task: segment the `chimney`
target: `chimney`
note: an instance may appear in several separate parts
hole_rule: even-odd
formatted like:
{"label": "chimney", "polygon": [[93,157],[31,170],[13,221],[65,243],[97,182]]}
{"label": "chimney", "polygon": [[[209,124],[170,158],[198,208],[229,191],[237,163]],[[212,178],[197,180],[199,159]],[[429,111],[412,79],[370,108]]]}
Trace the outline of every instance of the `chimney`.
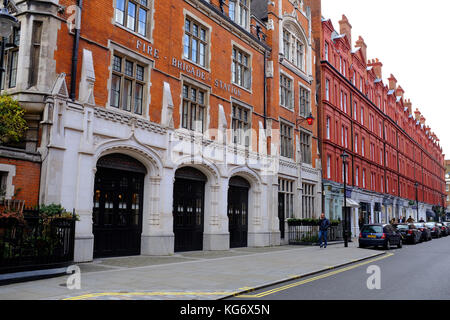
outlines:
{"label": "chimney", "polygon": [[399,96],[403,98],[404,94],[404,91],[400,85],[399,85],[396,91],[396,95],[397,97]]}
{"label": "chimney", "polygon": [[388,77],[389,85],[389,90],[394,90],[396,89],[397,81],[395,77],[391,74],[389,78]]}
{"label": "chimney", "polygon": [[412,113],[412,104],[410,100],[411,99],[407,99],[405,103],[405,105],[408,109],[408,115],[411,115]]}
{"label": "chimney", "polygon": [[419,123],[425,126],[425,123],[426,119],[423,115],[421,115],[419,121],[421,122]]}
{"label": "chimney", "polygon": [[377,58],[373,60],[369,60],[368,66],[372,66],[375,74],[378,79],[382,79],[382,68],[383,64],[380,62],[378,58]]}
{"label": "chimney", "polygon": [[352,38],[351,33],[352,27],[347,18],[345,15],[342,15],[342,20],[339,21],[340,29],[340,34],[345,34],[349,41],[351,49],[352,47]]}
{"label": "chimney", "polygon": [[416,122],[417,121],[419,121],[421,116],[421,115],[420,111],[416,108],[416,111],[414,113]]}
{"label": "chimney", "polygon": [[364,41],[364,40],[360,35],[358,39],[356,42],[355,46],[358,48],[360,48],[365,61],[363,62],[366,63],[367,63],[367,46]]}

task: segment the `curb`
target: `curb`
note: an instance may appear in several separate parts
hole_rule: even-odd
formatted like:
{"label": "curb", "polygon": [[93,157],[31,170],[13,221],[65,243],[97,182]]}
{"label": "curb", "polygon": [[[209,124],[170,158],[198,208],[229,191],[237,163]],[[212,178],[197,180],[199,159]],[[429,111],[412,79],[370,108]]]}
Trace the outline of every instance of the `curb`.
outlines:
{"label": "curb", "polygon": [[237,292],[235,292],[232,294],[218,298],[217,300],[221,300],[252,292],[258,290],[275,285],[291,281],[300,279],[321,273],[327,271],[339,268],[359,262],[373,258],[381,256],[386,254],[387,252],[384,251],[367,257],[357,259],[337,265],[331,267],[320,269],[313,271],[300,275],[279,280],[264,284],[248,289]]}

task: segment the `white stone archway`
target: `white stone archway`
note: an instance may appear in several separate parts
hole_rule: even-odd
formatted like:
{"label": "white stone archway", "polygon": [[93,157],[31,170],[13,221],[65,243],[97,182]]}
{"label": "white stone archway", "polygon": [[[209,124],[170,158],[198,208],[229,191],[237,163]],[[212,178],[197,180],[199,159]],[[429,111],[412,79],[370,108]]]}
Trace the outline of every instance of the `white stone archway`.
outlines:
{"label": "white stone archway", "polygon": [[[228,190],[229,184],[229,180],[234,176],[238,176],[243,178],[249,182],[250,186],[248,203],[248,240],[247,242],[249,247],[257,247],[270,245],[270,237],[269,226],[270,218],[267,213],[267,203],[262,199],[268,199],[267,188],[264,188],[261,177],[255,171],[248,167],[241,166],[231,169],[228,173],[227,186],[226,190]],[[228,192],[225,193],[227,198]],[[228,199],[226,201],[228,204]]]}
{"label": "white stone archway", "polygon": [[199,157],[186,156],[178,159],[175,163],[175,168],[173,172],[172,195],[171,201],[173,202],[173,189],[174,177],[176,170],[185,167],[191,167],[200,171],[207,177],[207,181],[205,185],[204,206],[204,219],[203,242],[203,250],[229,250],[229,237],[226,210],[226,206],[223,210],[223,204],[227,200],[223,193],[227,190],[223,187],[220,170],[215,164],[203,158]]}

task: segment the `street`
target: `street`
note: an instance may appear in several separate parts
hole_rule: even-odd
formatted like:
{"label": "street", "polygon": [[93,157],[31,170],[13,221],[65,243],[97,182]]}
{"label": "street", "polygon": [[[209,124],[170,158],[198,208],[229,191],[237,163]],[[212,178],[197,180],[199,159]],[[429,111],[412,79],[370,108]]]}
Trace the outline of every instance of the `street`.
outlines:
{"label": "street", "polygon": [[[327,271],[320,274],[273,286],[232,298],[234,299],[259,300],[333,300],[337,299],[352,300],[393,300],[400,299],[405,300],[418,299],[423,300],[450,299],[450,277],[448,273],[450,266],[450,236],[415,245],[404,245],[402,249],[392,249],[384,256],[360,263],[358,263],[331,271]],[[379,266],[381,281],[381,288],[369,290],[367,285],[368,279],[373,273],[367,273],[368,266]],[[366,249],[372,251],[378,251],[375,249]]]}

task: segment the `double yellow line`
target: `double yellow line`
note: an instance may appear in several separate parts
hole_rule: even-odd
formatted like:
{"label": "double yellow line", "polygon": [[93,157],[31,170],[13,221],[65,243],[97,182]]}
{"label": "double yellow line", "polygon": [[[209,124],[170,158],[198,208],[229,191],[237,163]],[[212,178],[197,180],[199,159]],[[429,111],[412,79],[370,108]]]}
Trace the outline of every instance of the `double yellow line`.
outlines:
{"label": "double yellow line", "polygon": [[[293,283],[253,295],[242,294],[235,297],[242,298],[260,298],[282,291],[302,285],[308,283],[325,278],[344,272],[375,262],[392,256],[395,254],[390,253],[386,254],[386,255],[357,264],[324,274]],[[292,277],[292,280],[300,278],[302,276]],[[334,269],[333,267],[329,269]]]}

